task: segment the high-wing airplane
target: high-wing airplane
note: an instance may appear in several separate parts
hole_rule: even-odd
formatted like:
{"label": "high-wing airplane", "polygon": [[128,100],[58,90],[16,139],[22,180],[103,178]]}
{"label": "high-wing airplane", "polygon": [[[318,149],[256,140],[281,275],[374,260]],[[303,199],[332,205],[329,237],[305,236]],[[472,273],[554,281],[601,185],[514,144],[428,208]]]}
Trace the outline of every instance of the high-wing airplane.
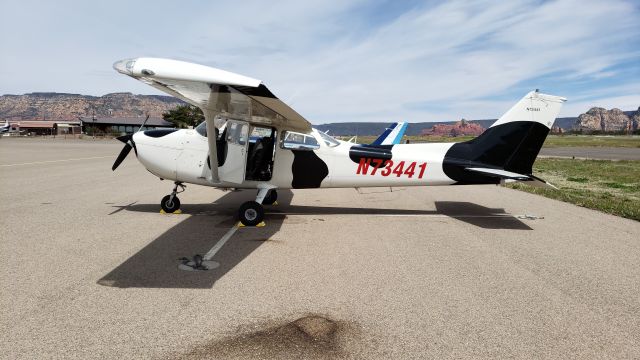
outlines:
{"label": "high-wing airplane", "polygon": [[356,144],[337,140],[313,128],[307,120],[279,99],[259,80],[206,66],[179,61],[155,58],[137,58],[116,62],[113,67],[118,71],[201,108],[205,115],[205,121],[193,130],[163,129],[141,131],[117,138],[126,144],[111,169],[116,169],[132,149],[148,171],[160,178],[174,181],[173,191],[161,200],[162,210],[173,213],[180,208],[177,191],[187,183],[221,188],[258,189],[256,199],[242,204],[239,209],[239,219],[244,225],[253,226],[261,223],[264,217],[263,205],[272,205],[277,199],[277,189],[415,186],[467,184],[496,184],[506,181],[517,181],[537,186],[552,186],[532,174],[532,165],[565,99],[533,91],[527,94],[481,135],[469,141],[460,143],[382,144]]}
{"label": "high-wing airplane", "polygon": [[393,123],[390,127],[386,128],[384,132],[375,140],[370,145],[394,145],[399,144],[406,130],[408,124],[405,122],[401,122],[399,123]]}
{"label": "high-wing airplane", "polygon": [[4,125],[0,127],[0,133],[6,133],[10,131],[11,129],[10,125],[8,121],[9,120],[5,120],[5,124]]}

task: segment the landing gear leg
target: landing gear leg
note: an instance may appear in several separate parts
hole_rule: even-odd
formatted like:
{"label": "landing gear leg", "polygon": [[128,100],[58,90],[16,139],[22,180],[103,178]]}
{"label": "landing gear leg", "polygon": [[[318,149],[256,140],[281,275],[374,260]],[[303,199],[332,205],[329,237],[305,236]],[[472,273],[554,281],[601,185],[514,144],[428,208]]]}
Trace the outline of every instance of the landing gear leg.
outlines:
{"label": "landing gear leg", "polygon": [[274,191],[276,190],[265,188],[261,188],[258,192],[256,199],[256,201],[249,201],[242,204],[239,210],[239,218],[241,223],[246,226],[255,226],[259,224],[263,221],[264,217],[264,209],[262,205],[263,202],[270,191]]}
{"label": "landing gear leg", "polygon": [[265,196],[263,201],[262,202],[263,205],[272,205],[276,202],[277,198],[277,193],[276,189],[271,189],[266,196]]}
{"label": "landing gear leg", "polygon": [[[170,195],[166,195],[161,201],[161,208],[167,213],[174,213],[180,209],[180,201],[177,196],[178,193],[185,191],[185,185],[182,184],[182,182],[176,182],[172,192]],[[180,191],[177,190],[180,188]]]}

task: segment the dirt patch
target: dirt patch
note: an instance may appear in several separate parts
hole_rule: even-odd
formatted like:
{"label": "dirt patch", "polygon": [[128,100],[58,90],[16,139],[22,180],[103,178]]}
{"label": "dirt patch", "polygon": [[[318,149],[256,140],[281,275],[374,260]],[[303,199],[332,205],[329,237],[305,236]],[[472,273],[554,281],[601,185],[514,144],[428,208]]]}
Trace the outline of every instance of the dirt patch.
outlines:
{"label": "dirt patch", "polygon": [[341,348],[342,341],[347,337],[353,336],[355,327],[351,324],[333,320],[325,316],[312,314],[278,325],[263,324],[258,326],[261,330],[247,332],[236,336],[213,341],[195,349],[188,353],[176,357],[182,359],[204,359],[273,358],[284,359],[301,358],[328,359],[343,358],[347,355]]}

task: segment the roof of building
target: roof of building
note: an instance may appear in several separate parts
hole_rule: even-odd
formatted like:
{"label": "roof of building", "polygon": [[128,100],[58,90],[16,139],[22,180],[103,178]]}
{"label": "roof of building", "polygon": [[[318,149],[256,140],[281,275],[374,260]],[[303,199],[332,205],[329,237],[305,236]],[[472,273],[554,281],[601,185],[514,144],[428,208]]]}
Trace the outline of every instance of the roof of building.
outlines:
{"label": "roof of building", "polygon": [[[146,117],[115,117],[109,118],[97,117],[94,122],[92,117],[82,117],[81,120],[86,123],[90,123],[110,125],[135,125],[140,126],[144,121]],[[173,127],[173,124],[161,118],[155,117],[150,117],[145,126],[154,126]]]}
{"label": "roof of building", "polygon": [[52,128],[55,126],[66,125],[79,126],[81,125],[80,121],[53,121],[31,120],[26,121],[20,120],[22,121],[9,121],[11,126],[17,125],[22,128]]}

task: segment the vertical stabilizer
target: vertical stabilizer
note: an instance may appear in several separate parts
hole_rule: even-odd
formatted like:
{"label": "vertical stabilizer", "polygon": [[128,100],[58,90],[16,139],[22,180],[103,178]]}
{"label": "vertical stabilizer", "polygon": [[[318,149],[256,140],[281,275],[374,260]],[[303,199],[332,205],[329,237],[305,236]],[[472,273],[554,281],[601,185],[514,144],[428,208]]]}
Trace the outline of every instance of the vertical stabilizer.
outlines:
{"label": "vertical stabilizer", "polygon": [[443,168],[447,176],[461,183],[492,183],[496,181],[496,177],[489,177],[484,174],[468,171],[467,168],[486,168],[499,169],[520,174],[530,175],[532,171],[532,166],[566,98],[540,93],[536,90],[529,93],[504,114],[488,129],[478,137],[469,141],[453,145],[446,154],[443,164]]}

